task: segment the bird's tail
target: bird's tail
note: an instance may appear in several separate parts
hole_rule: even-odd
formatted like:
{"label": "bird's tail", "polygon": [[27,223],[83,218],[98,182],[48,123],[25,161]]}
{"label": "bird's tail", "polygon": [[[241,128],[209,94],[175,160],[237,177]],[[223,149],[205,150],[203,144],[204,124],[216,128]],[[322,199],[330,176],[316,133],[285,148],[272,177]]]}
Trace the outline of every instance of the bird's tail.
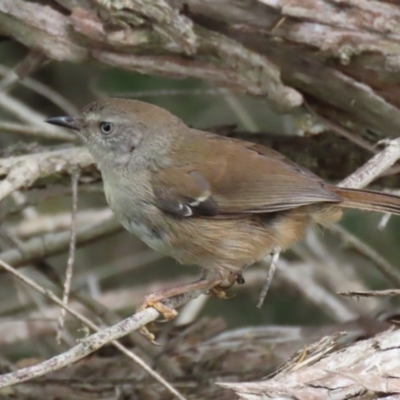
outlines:
{"label": "bird's tail", "polygon": [[359,189],[348,189],[334,186],[328,189],[340,196],[344,201],[338,205],[345,208],[351,208],[395,214],[400,214],[400,197],[390,194]]}

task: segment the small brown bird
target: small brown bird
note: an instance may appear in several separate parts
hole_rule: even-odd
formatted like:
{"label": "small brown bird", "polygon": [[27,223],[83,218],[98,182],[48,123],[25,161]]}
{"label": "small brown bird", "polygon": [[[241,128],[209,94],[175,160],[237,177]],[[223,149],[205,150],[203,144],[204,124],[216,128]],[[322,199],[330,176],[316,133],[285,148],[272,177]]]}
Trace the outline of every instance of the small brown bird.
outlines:
{"label": "small brown bird", "polygon": [[326,225],[338,220],[342,214],[342,208],[353,208],[400,214],[400,198],[392,195],[364,190],[346,189],[325,183],[317,176],[271,149],[252,143],[219,136],[187,127],[181,120],[162,108],[138,101],[125,99],[108,99],[95,102],[85,107],[80,115],[73,117],[50,117],[46,122],[75,130],[92,154],[102,174],[106,198],[116,217],[128,231],[134,233],[153,249],[171,256],[183,264],[196,264],[209,272],[199,281],[148,295],[142,307],[152,306],[170,318],[175,314],[162,304],[163,299],[194,289],[212,289],[227,279],[231,282],[241,279],[243,269],[272,253],[287,249],[304,235],[306,229],[312,222]]}

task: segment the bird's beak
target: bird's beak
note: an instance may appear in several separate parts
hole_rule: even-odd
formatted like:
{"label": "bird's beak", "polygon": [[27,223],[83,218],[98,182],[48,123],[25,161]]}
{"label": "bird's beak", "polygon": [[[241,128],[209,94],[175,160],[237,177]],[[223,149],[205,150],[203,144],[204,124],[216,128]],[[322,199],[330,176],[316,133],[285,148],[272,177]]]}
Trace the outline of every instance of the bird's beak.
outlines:
{"label": "bird's beak", "polygon": [[59,126],[78,131],[79,127],[76,121],[73,117],[67,116],[58,116],[56,117],[51,117],[45,120],[44,122],[55,125]]}

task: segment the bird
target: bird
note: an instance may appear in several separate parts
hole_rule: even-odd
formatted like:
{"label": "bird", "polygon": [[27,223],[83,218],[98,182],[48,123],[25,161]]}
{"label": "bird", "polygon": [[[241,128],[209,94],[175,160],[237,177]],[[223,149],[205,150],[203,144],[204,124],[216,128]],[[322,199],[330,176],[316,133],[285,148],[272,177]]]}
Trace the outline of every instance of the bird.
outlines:
{"label": "bird", "polygon": [[286,250],[303,237],[308,227],[313,224],[329,225],[340,219],[344,209],[350,208],[396,214],[400,214],[400,197],[386,193],[339,187],[324,181],[318,176],[272,149],[258,144],[190,128],[179,118],[160,107],[136,100],[120,98],[108,98],[89,103],[78,115],[50,117],[45,122],[74,130],[92,155],[102,175],[106,199],[115,216],[126,230],[136,235],[151,248],[176,260],[183,265],[196,265],[201,267],[203,272],[199,280],[172,288],[161,290],[146,296],[139,310],[153,306],[168,319],[173,318],[177,312],[165,305],[165,299],[197,289],[211,290],[223,297],[223,288],[238,282],[242,283],[244,269],[268,256]]}

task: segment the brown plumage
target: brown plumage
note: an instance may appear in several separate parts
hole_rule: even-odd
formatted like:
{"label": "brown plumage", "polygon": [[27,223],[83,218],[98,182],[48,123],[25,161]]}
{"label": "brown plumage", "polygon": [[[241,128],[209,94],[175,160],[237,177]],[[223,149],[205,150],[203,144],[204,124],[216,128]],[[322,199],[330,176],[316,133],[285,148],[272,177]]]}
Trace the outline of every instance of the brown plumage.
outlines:
{"label": "brown plumage", "polygon": [[262,259],[274,249],[285,250],[302,237],[307,226],[313,222],[327,225],[340,219],[342,213],[341,208],[357,208],[385,212],[400,213],[400,198],[392,195],[361,190],[339,188],[325,183],[317,176],[289,160],[279,153],[262,146],[189,129],[187,134],[171,146],[174,162],[172,167],[158,169],[151,174],[151,182],[158,207],[168,213],[182,217],[171,221],[169,229],[172,234],[171,247],[180,249],[179,256],[175,251],[171,254],[184,264],[196,264],[209,269],[239,271],[244,267]]}
{"label": "brown plumage", "polygon": [[[68,127],[77,131],[92,154],[102,172],[107,200],[116,216],[127,230],[136,234],[150,246],[175,258],[183,264],[195,264],[214,272],[214,278],[202,284],[212,286],[228,276],[239,274],[247,266],[262,259],[274,250],[284,250],[301,238],[310,223],[328,224],[340,219],[344,207],[400,214],[400,197],[365,190],[343,189],[323,182],[320,178],[271,149],[255,144],[223,137],[188,128],[182,121],[161,108],[137,101],[120,99],[109,99],[91,104],[77,117],[52,117],[48,122]],[[145,304],[157,305],[164,295],[160,293]],[[182,293],[185,288],[174,291],[168,291],[168,295]]]}

